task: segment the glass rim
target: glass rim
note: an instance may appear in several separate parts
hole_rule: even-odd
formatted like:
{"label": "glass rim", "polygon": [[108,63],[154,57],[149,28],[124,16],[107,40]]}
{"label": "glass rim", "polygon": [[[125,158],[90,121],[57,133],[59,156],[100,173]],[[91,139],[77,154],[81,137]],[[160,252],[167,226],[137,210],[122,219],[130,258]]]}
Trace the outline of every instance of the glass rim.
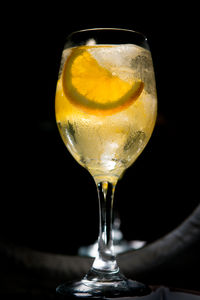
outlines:
{"label": "glass rim", "polygon": [[97,31],[103,31],[103,30],[107,31],[111,30],[109,31],[115,31],[128,32],[136,34],[139,36],[143,37],[146,42],[147,42],[147,37],[142,32],[130,29],[125,28],[109,27],[95,27],[93,28],[88,28],[77,30],[74,31],[69,34],[68,37],[69,38],[75,34],[83,32],[84,34],[84,32]]}

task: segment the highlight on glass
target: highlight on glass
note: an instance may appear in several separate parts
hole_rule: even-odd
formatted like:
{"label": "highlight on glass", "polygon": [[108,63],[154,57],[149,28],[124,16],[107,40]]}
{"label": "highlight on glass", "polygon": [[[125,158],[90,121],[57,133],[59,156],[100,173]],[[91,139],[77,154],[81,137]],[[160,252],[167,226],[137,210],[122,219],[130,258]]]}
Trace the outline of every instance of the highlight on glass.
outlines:
{"label": "highlight on glass", "polygon": [[119,178],[126,169],[131,166],[144,149],[150,138],[155,124],[157,112],[157,102],[155,78],[151,54],[146,37],[142,34],[131,30],[110,28],[80,30],[69,35],[63,50],[57,85],[55,104],[56,121],[62,139],[68,150],[78,163],[89,171],[96,184],[99,204],[99,230],[97,255],[88,273],[80,281],[64,283],[57,287],[57,293],[62,295],[78,297],[119,297],[138,296],[147,294],[151,291],[145,284],[126,278],[120,271],[113,248],[113,205],[115,188]]}

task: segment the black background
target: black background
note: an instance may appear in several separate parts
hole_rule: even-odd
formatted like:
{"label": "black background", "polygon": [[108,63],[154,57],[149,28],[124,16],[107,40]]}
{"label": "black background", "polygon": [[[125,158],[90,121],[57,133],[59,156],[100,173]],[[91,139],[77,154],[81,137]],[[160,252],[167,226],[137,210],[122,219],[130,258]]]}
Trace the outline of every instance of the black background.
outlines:
{"label": "black background", "polygon": [[86,3],[82,2],[72,3],[52,2],[45,6],[30,3],[22,6],[15,4],[2,10],[3,20],[1,42],[1,71],[3,76],[1,91],[1,118],[2,122],[1,157],[2,161],[0,225],[1,236],[18,244],[44,251],[59,253],[75,254],[79,246],[94,243],[98,233],[98,204],[95,184],[91,176],[71,157],[60,138],[56,125],[54,113],[54,100],[57,77],[63,45],[68,34],[75,30],[96,27],[109,27],[126,28],[142,32],[147,36],[152,54],[156,76],[158,100],[158,119],[151,139],[142,154],[117,185],[115,200],[120,212],[124,235],[128,240],[137,239],[153,241],[175,228],[192,212],[199,202],[198,190],[199,96],[199,30],[197,14],[198,8],[189,3],[178,6],[168,2],[149,4],[122,1],[106,3],[100,2]]}

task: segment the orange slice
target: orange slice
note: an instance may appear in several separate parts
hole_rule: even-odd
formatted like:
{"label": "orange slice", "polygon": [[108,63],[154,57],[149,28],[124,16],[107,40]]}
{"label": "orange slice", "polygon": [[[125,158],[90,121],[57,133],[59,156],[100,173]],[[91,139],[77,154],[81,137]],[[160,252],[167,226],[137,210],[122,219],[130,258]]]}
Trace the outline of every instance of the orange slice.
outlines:
{"label": "orange slice", "polygon": [[[139,97],[142,92],[145,84],[139,80],[124,80],[117,76],[115,72],[112,72],[108,69],[100,65],[99,63],[90,52],[92,46],[86,46],[74,48],[65,63],[62,75],[62,82],[64,93],[69,101],[84,111],[88,113],[99,115],[110,115],[124,109],[133,103]],[[104,46],[93,46],[97,48]]]}

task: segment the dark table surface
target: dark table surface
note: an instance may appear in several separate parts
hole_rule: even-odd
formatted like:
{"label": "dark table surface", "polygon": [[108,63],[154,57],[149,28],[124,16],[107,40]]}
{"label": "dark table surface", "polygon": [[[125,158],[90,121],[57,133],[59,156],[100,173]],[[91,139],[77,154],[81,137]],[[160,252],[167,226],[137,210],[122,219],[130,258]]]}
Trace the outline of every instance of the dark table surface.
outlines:
{"label": "dark table surface", "polygon": [[[131,299],[138,300],[136,299],[145,300],[196,300],[200,299],[200,293],[199,295],[194,293],[194,292],[189,291],[171,290],[169,288],[165,287],[159,287],[156,289],[150,294],[146,296],[140,297],[126,298],[126,300]],[[117,300],[122,299],[124,298],[120,298]]]}
{"label": "dark table surface", "polygon": [[[117,298],[119,300],[132,300],[130,299],[139,300],[199,300],[200,298],[200,293],[194,291],[190,291],[175,289],[171,289],[167,287],[163,286],[159,287],[153,287],[153,289],[152,293],[146,296],[139,297],[135,297]],[[27,289],[26,291],[22,291],[17,293],[12,292],[8,293],[0,293],[0,295],[1,299],[5,299],[6,300],[10,299],[33,300],[58,300],[60,299],[58,295],[57,296],[55,292],[53,293],[46,293],[45,290],[37,291],[32,291]],[[108,300],[112,298],[104,298]],[[69,299],[68,297],[66,298],[61,298],[64,299]]]}

